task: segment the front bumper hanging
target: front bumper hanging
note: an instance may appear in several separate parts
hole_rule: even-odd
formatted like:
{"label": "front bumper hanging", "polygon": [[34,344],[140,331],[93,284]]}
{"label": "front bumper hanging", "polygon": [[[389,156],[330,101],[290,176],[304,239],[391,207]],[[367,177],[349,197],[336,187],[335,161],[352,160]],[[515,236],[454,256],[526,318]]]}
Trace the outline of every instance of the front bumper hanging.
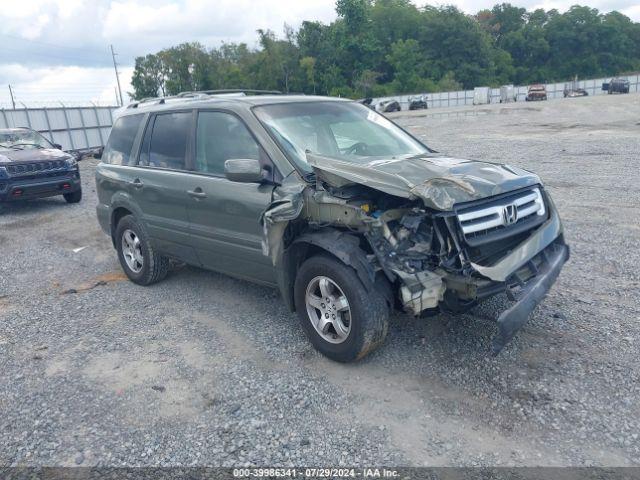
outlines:
{"label": "front bumper hanging", "polygon": [[537,268],[538,272],[536,276],[527,281],[513,297],[516,303],[502,313],[498,319],[498,332],[492,342],[492,353],[496,356],[513,337],[526,323],[530,315],[538,304],[542,301],[557,278],[563,266],[569,258],[569,247],[562,242],[557,242],[548,247],[540,253],[542,261]]}

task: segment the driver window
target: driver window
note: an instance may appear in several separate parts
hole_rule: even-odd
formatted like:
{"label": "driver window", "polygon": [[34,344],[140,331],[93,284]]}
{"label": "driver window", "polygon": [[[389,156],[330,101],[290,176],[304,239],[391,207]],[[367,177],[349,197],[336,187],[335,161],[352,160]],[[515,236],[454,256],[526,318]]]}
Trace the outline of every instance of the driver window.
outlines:
{"label": "driver window", "polygon": [[260,160],[260,148],[242,121],[232,114],[221,112],[206,111],[198,113],[198,120],[196,138],[196,170],[200,172],[223,175],[225,161],[229,159],[253,159]]}

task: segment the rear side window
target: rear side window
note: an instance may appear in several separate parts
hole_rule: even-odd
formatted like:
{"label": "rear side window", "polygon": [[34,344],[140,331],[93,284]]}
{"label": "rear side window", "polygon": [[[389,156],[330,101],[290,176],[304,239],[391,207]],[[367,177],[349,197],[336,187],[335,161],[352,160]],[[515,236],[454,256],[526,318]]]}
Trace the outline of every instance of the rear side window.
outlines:
{"label": "rear side window", "polygon": [[135,158],[131,155],[134,142],[144,115],[132,115],[130,116],[119,117],[113,126],[106,146],[102,158],[103,162],[116,165],[131,165],[135,163]]}
{"label": "rear side window", "polygon": [[187,147],[192,116],[192,112],[177,112],[157,115],[153,124],[148,150],[148,166],[180,170],[185,170]]}

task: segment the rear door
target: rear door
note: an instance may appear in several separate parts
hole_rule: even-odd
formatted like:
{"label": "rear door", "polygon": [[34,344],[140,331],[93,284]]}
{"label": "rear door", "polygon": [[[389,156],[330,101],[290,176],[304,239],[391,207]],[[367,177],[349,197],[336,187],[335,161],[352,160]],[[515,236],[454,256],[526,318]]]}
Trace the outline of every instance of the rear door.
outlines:
{"label": "rear door", "polygon": [[188,208],[191,225],[192,241],[201,263],[206,267],[239,277],[274,285],[274,270],[270,259],[261,253],[262,230],[259,217],[271,201],[273,185],[253,183],[241,183],[228,181],[224,175],[224,164],[227,159],[258,159],[264,168],[274,173],[274,168],[265,152],[239,117],[227,111],[213,110],[203,110],[198,113],[197,118],[194,159],[194,174],[189,185],[190,199]]}
{"label": "rear door", "polygon": [[[96,190],[98,197],[97,213],[103,227],[107,232],[110,226],[112,209],[123,205],[129,197],[130,186],[137,173],[137,169],[133,167],[137,160],[137,150],[147,117],[145,114],[123,116],[117,119],[112,128],[100,162],[96,170]],[[114,205],[114,200],[121,203]]]}
{"label": "rear door", "polygon": [[151,116],[142,139],[138,165],[135,173],[130,180],[130,192],[142,212],[143,220],[156,247],[162,253],[174,256],[192,264],[198,264],[197,256],[191,244],[187,206],[190,199],[187,193],[191,184],[188,171],[191,161],[191,141],[193,128],[194,114],[193,110],[159,113]]}

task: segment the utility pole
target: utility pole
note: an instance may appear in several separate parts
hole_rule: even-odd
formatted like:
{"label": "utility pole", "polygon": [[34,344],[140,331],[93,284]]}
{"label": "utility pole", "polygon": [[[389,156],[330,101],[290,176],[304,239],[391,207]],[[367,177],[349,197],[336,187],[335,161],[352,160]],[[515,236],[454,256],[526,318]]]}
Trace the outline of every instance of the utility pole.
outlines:
{"label": "utility pole", "polygon": [[113,45],[110,45],[110,48],[112,56],[115,73],[116,77],[119,96],[120,104],[120,106],[123,106],[123,100],[118,71],[115,57],[116,55],[113,48]]}
{"label": "utility pole", "polygon": [[12,103],[13,107],[14,111],[15,109],[15,101],[11,85],[9,84],[8,86]]}

